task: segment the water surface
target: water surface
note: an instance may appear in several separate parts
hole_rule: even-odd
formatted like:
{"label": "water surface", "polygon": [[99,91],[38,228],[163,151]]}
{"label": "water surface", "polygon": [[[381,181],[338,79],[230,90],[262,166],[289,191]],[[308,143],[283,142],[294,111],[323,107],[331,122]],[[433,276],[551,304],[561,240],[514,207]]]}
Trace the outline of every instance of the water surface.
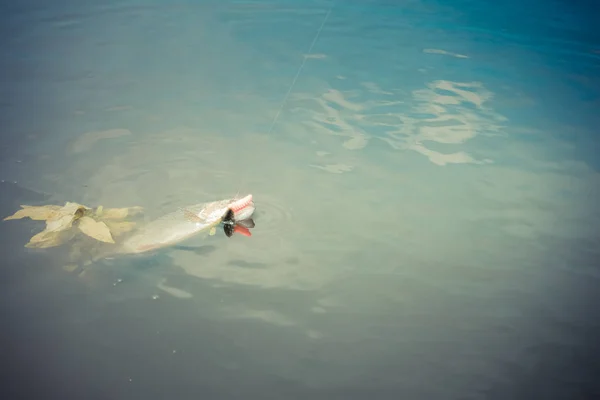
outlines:
{"label": "water surface", "polygon": [[6,398],[45,397],[115,399],[261,398],[554,399],[590,398],[594,391],[598,326],[592,307],[598,304],[599,149],[600,39],[587,12],[565,3],[503,3],[490,6],[472,2],[286,1],[171,2],[153,1],[18,3],[2,7],[2,140],[1,213],[9,216],[22,204],[61,204],[67,201],[110,207],[144,206],[148,219],[175,210],[178,206],[253,193],[257,209],[252,237],[216,235],[147,257],[106,260],[89,267],[82,276],[63,270],[70,247],[34,251],[22,247],[43,225],[35,221],[8,221],[1,224],[4,263],[0,271]]}

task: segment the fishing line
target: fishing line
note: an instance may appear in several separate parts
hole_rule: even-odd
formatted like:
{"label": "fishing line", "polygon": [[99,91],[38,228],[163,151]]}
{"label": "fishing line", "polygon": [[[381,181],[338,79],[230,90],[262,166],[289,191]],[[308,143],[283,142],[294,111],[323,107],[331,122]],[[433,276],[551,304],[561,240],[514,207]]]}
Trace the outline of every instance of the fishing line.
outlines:
{"label": "fishing line", "polygon": [[[300,75],[308,57],[311,53],[316,43],[317,42],[324,27],[327,22],[330,15],[335,4],[332,0],[331,6],[328,11],[323,20],[304,58],[296,74],[293,79],[289,88],[266,134],[271,134],[276,123],[286,103],[288,98]],[[239,189],[238,194],[234,197],[237,198],[239,194]],[[239,185],[243,187],[243,184]]]}
{"label": "fishing line", "polygon": [[293,88],[305,64],[308,57],[311,53],[314,46],[318,40],[321,33],[330,15],[335,3],[332,2],[331,6],[326,15],[313,40],[293,80],[273,120],[267,133],[270,134],[274,127]]}

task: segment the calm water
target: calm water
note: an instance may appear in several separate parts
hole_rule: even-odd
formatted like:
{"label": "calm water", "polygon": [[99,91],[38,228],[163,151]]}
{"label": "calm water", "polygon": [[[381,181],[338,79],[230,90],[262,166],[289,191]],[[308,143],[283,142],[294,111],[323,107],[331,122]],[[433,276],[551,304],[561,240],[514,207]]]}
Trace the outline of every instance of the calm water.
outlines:
{"label": "calm water", "polygon": [[184,205],[253,193],[257,208],[253,236],[226,238],[222,232],[149,257],[98,262],[81,275],[64,271],[69,245],[40,251],[22,247],[44,224],[27,220],[1,222],[0,304],[2,320],[2,399],[46,398],[77,399],[452,399],[592,399],[598,366],[599,247],[600,141],[600,39],[591,10],[559,2],[513,2],[489,6],[473,1],[214,1],[210,2],[124,1],[13,2],[0,10],[1,125],[0,214],[10,215],[22,204],[62,204],[66,201],[110,207],[143,206],[150,218]]}

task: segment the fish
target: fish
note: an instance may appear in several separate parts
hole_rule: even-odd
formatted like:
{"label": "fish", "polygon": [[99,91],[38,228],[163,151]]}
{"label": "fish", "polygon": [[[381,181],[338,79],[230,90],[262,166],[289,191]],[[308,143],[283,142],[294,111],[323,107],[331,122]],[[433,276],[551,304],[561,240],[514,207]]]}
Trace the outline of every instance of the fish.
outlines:
{"label": "fish", "polygon": [[224,231],[228,237],[237,232],[248,236],[249,231],[245,225],[237,224],[238,220],[245,223],[250,221],[255,209],[253,197],[250,193],[246,197],[229,199],[197,204],[184,207],[163,216],[141,227],[133,232],[118,245],[117,253],[124,254],[138,254],[160,249],[166,247],[172,246],[205,231],[209,231],[220,224],[224,224]]}

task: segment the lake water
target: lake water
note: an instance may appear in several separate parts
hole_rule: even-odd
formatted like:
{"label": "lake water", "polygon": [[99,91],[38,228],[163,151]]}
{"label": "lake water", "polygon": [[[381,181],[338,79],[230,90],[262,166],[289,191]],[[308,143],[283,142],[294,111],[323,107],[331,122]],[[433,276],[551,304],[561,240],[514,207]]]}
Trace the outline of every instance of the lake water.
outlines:
{"label": "lake water", "polygon": [[30,237],[44,228],[41,221],[22,220],[1,222],[0,302],[2,321],[2,399],[147,399],[592,399],[598,393],[599,282],[600,170],[600,36],[592,9],[563,2],[373,1],[66,1],[31,1],[3,5],[0,15],[1,126],[0,213],[7,217],[24,204],[63,204],[68,200],[95,207],[143,206],[149,219],[186,205],[252,193],[257,207],[252,237],[217,234],[148,256],[99,261],[80,274],[64,270],[70,244],[50,249],[24,248]]}

